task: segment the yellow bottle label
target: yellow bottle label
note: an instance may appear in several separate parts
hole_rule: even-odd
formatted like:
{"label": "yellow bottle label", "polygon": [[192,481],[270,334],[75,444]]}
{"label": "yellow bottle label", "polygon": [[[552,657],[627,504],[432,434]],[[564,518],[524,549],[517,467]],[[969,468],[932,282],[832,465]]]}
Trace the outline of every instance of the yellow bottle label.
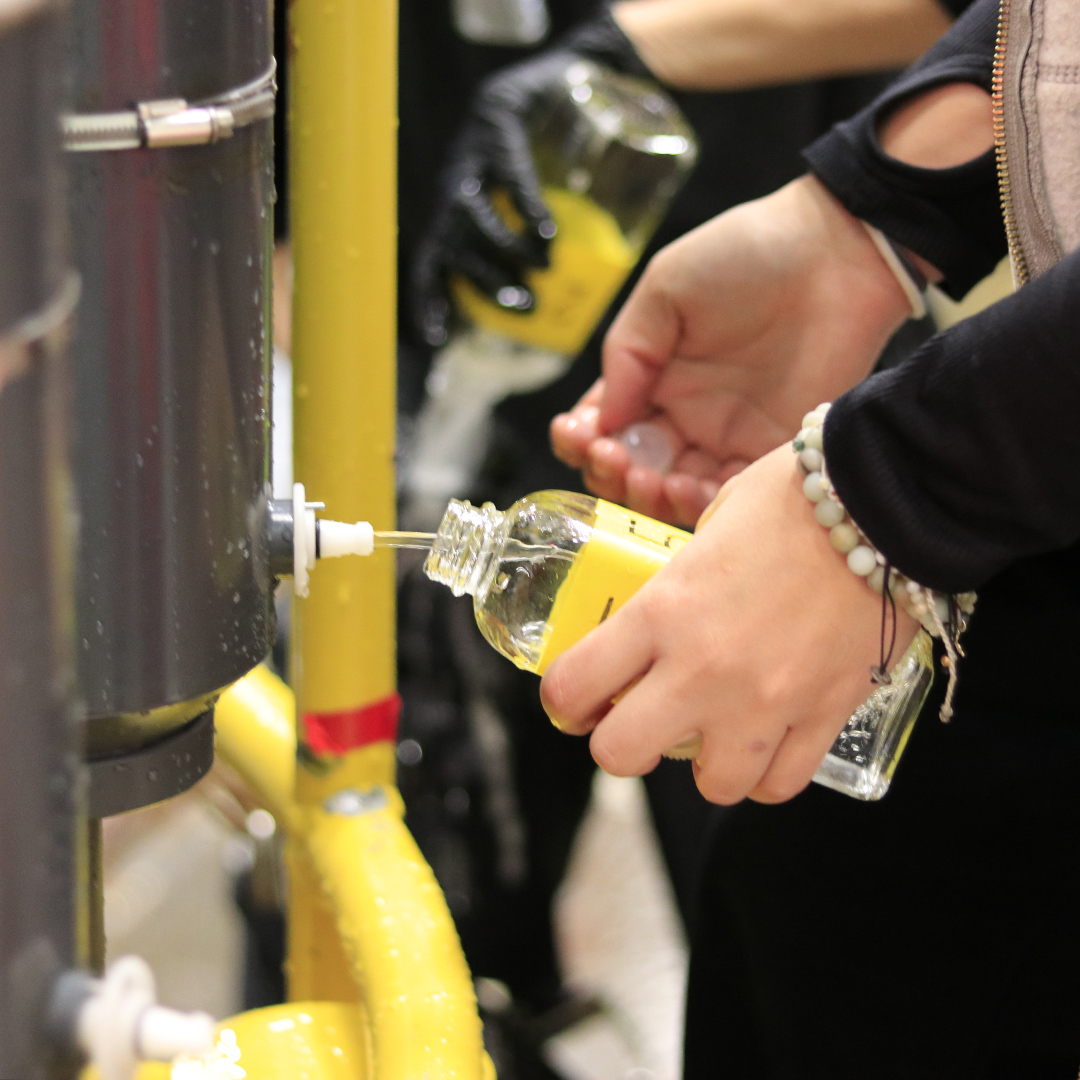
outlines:
{"label": "yellow bottle label", "polygon": [[[537,305],[528,315],[500,309],[465,279],[455,278],[452,284],[454,295],[466,315],[485,329],[523,343],[565,355],[579,354],[641,254],[626,241],[615,218],[587,197],[561,189],[544,188],[544,197],[558,230],[550,248],[550,267],[526,273],[525,280],[534,293]],[[506,198],[493,200],[511,225],[520,228],[521,221]]]}
{"label": "yellow bottle label", "polygon": [[691,538],[691,534],[603,500],[598,500],[596,520],[589,540],[579,552],[574,564],[556,597],[548,623],[548,636],[535,671],[542,675],[552,660],[613,614]]}

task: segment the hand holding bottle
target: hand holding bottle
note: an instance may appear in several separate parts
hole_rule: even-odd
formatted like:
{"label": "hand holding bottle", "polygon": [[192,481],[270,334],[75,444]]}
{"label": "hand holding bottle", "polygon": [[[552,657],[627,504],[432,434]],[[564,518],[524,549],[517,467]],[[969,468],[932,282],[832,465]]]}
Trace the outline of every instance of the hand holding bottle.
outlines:
{"label": "hand holding bottle", "polygon": [[[909,313],[907,299],[861,225],[813,177],[804,177],[766,198],[733,209],[668,246],[654,258],[610,330],[604,345],[604,378],[568,413],[552,421],[552,442],[559,457],[582,470],[591,491],[648,515],[679,524],[692,524],[724,481],[794,434],[804,413],[822,400],[831,400],[866,375],[889,337]],[[627,449],[611,437],[642,419],[660,425],[673,441],[675,461],[667,475],[631,463]]]}
{"label": "hand holding bottle", "polygon": [[[556,45],[490,76],[479,87],[443,178],[435,219],[420,248],[414,268],[412,292],[415,318],[424,340],[435,347],[446,343],[451,308],[447,280],[460,275],[503,309],[513,312],[529,312],[535,299],[525,280],[525,271],[548,267],[548,250],[557,228],[545,199],[530,144],[529,120],[539,105],[559,87],[569,66],[578,60],[594,60],[615,71],[638,76],[650,74],[627,37],[606,12],[568,34]],[[506,193],[521,221],[520,230],[511,227],[491,198],[497,192]]]}
{"label": "hand holding bottle", "polygon": [[[727,483],[688,544],[613,615],[550,664],[541,686],[542,702],[556,724],[570,733],[592,732],[592,753],[602,768],[617,775],[638,775],[650,770],[664,751],[701,734],[704,742],[695,766],[699,789],[712,801],[729,804],[748,796],[767,803],[789,799],[810,781],[847,719],[873,688],[868,669],[878,661],[881,601],[837,556],[806,499],[790,448],[784,444]],[[912,641],[918,625],[902,611],[898,612],[897,655]]]}

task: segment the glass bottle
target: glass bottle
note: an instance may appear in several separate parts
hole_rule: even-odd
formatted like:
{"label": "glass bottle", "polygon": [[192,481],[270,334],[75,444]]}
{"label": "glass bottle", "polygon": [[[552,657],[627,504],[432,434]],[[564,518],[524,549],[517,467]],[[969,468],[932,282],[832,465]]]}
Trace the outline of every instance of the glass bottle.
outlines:
{"label": "glass bottle", "polygon": [[[561,491],[543,491],[527,496],[502,513],[489,503],[477,508],[466,501],[451,500],[423,567],[428,577],[449,586],[456,595],[471,594],[478,626],[491,645],[519,667],[542,675],[553,659],[618,609],[691,538],[691,534],[597,498]],[[934,676],[930,637],[921,630],[892,672],[892,684],[878,688],[850,718],[814,777],[816,782],[861,800],[880,799],[885,793]],[[671,749],[668,756],[695,756],[697,747],[694,741]]]}
{"label": "glass bottle", "polygon": [[[527,312],[494,304],[463,278],[452,282],[455,299],[473,323],[512,340],[569,357],[579,354],[635,264],[697,158],[695,134],[669,95],[648,80],[621,75],[588,60],[570,61],[559,84],[537,108],[529,121],[532,154],[547,205],[557,229],[549,250],[550,267],[525,274],[536,304]],[[511,228],[521,229],[522,222],[505,193],[496,190],[492,200]]]}

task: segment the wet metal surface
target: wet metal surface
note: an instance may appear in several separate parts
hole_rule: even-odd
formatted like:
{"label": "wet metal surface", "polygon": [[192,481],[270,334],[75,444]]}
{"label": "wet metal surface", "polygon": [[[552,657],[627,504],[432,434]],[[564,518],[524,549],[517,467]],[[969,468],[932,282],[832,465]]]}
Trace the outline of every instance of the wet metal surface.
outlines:
{"label": "wet metal surface", "polygon": [[208,773],[214,762],[214,730],[212,709],[183,727],[169,732],[160,741],[119,755],[94,757],[89,763],[88,813],[95,818],[103,818],[160,802],[188,790]]}
{"label": "wet metal surface", "polygon": [[[78,583],[78,653],[81,683],[91,715],[91,751],[109,754],[153,740],[204,711],[218,692],[260,661],[271,645],[273,620],[265,525],[268,474],[272,149],[272,123],[268,120],[240,129],[229,139],[212,146],[70,154],[76,256],[86,284],[75,349],[80,410],[76,459],[82,530]],[[223,4],[207,0],[78,0],[74,14],[77,69],[73,106],[79,113],[129,108],[133,102],[172,97],[200,100],[256,79],[270,64],[270,20],[266,0]]]}

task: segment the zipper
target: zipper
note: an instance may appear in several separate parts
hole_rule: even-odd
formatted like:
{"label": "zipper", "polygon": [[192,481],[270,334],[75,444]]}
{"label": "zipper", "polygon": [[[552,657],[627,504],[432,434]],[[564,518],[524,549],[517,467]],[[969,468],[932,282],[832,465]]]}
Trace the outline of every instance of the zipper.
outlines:
{"label": "zipper", "polygon": [[1015,285],[1019,287],[1030,281],[1030,271],[1021,245],[1013,201],[1006,142],[1004,110],[1004,70],[1012,0],[1001,0],[995,48],[992,84],[992,112],[995,149],[1001,206]]}

